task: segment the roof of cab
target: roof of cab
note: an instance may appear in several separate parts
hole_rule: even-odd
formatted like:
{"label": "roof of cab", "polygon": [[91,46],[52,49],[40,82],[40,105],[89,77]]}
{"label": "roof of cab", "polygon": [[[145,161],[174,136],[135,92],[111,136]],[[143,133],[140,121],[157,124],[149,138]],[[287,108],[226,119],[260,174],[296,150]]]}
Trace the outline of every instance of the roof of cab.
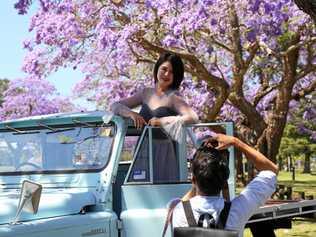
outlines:
{"label": "roof of cab", "polygon": [[105,117],[109,121],[113,117],[112,113],[104,111],[81,111],[83,112],[63,113],[58,113],[46,115],[41,115],[10,120],[0,122],[0,129],[8,129],[8,127],[18,128],[27,127],[33,127],[38,126],[42,124],[47,125],[73,124],[84,122],[102,122]]}

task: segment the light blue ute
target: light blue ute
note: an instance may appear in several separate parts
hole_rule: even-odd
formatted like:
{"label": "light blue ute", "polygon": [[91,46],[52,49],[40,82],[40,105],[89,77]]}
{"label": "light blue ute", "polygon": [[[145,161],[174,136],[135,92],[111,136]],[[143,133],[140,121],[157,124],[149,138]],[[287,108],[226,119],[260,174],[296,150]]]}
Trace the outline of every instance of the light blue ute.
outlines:
{"label": "light blue ute", "polygon": [[[179,179],[161,183],[155,181],[152,174],[154,170],[151,151],[153,127],[146,127],[142,132],[134,128],[131,122],[107,112],[87,112],[47,115],[8,121],[0,123],[0,237],[8,237],[33,237],[110,236],[138,236],[161,236],[167,211],[167,204],[172,199],[180,197],[190,189],[188,166],[188,160],[199,142],[194,133],[206,131],[211,126],[220,126],[227,134],[232,134],[232,123],[212,124],[197,124],[183,128],[184,135],[181,141],[176,143],[176,150],[179,167]],[[146,135],[149,139],[149,148],[146,162],[148,168],[136,179],[130,179],[138,150]],[[39,185],[41,192],[37,214],[26,211],[36,204],[32,197],[25,205],[20,203],[23,196],[22,183],[26,180]],[[229,180],[230,196],[234,197],[234,172],[232,172]],[[230,159],[231,170],[234,170],[233,159]],[[23,211],[15,217],[19,206]],[[166,236],[172,236],[169,228]],[[231,150],[230,155],[234,155],[235,151]]]}

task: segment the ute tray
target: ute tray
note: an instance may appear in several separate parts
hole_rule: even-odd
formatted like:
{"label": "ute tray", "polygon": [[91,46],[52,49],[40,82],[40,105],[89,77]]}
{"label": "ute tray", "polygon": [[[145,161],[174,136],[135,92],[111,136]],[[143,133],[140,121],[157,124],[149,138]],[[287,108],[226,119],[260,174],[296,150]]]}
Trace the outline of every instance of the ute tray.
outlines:
{"label": "ute tray", "polygon": [[292,217],[298,217],[303,216],[307,214],[316,213],[316,200],[269,200],[266,204],[258,209],[252,217],[251,217],[247,223],[251,223],[263,221],[268,220],[278,219]]}

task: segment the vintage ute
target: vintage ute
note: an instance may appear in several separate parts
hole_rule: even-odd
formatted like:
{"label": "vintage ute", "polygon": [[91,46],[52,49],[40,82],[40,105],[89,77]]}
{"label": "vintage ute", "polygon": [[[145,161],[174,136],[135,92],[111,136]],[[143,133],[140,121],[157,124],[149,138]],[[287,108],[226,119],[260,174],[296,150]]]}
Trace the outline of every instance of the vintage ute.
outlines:
{"label": "vintage ute", "polygon": [[[189,125],[183,128],[179,139],[174,144],[178,162],[178,179],[161,182],[154,179],[153,144],[155,140],[155,127],[146,126],[143,130],[137,130],[130,121],[104,111],[57,114],[33,117],[0,122],[0,237],[57,237],[70,236],[77,237],[94,236],[98,237],[137,236],[161,236],[167,212],[167,205],[170,200],[183,196],[191,187],[189,180],[188,160],[201,140],[195,134],[202,134],[213,128],[232,135],[233,131],[233,123],[209,123]],[[249,223],[266,223],[271,220],[282,219],[316,211],[315,202],[296,204],[294,212],[289,206],[282,208],[279,204],[260,208]],[[230,147],[229,162],[231,172],[228,182],[230,199],[235,196],[234,149]],[[136,165],[140,156],[146,158],[141,171]],[[141,147],[146,143],[145,155],[139,156],[140,152],[145,153]],[[166,236],[171,236],[170,227]]]}

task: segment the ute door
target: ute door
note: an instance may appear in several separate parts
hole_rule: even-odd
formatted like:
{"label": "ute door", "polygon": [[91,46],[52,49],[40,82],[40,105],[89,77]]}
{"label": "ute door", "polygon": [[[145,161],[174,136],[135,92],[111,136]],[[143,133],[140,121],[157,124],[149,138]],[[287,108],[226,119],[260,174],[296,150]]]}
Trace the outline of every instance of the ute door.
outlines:
{"label": "ute door", "polygon": [[[176,152],[178,164],[175,171],[178,173],[177,180],[172,179],[163,181],[155,179],[155,165],[154,157],[155,127],[145,127],[138,141],[132,161],[128,168],[124,183],[121,188],[121,205],[119,213],[122,224],[121,234],[125,237],[136,236],[152,237],[157,236],[161,237],[167,212],[167,206],[170,200],[181,197],[191,188],[189,166],[189,160],[206,132],[216,126],[222,129],[224,133],[232,134],[233,128],[232,123],[209,123],[193,125],[183,129],[184,134],[181,141],[176,144]],[[233,161],[234,151],[231,147],[230,156],[230,167],[232,171],[229,180],[230,197],[234,197],[234,163]],[[171,236],[170,226],[166,236]],[[145,150],[142,146],[148,147]]]}

